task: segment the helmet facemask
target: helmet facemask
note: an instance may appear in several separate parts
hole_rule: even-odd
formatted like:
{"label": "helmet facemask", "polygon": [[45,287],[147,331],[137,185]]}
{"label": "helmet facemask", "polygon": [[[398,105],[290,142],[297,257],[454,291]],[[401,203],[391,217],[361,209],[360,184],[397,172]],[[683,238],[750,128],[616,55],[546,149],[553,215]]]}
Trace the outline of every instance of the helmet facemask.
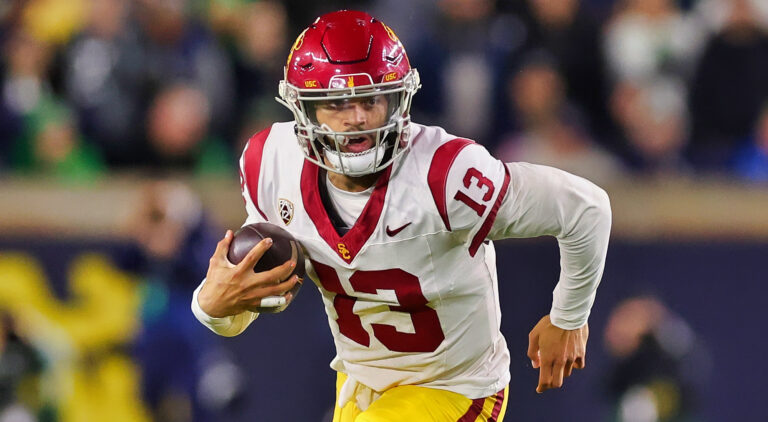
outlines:
{"label": "helmet facemask", "polygon": [[[287,82],[287,78],[280,81],[278,102],[290,109],[296,121],[296,135],[306,159],[329,171],[353,177],[362,176],[378,172],[390,165],[410,147],[409,129],[410,121],[410,108],[413,94],[420,88],[418,71],[411,68],[403,78],[392,82],[374,83],[357,86],[344,86],[346,76],[334,77],[330,84],[331,88],[323,89],[312,88],[303,89]],[[381,127],[363,130],[338,132],[325,125],[318,122],[316,115],[317,108],[327,104],[344,104],[350,101],[364,101],[387,100],[387,118]],[[356,138],[367,138],[372,140],[372,147],[360,152],[343,152],[341,147],[349,142],[356,142]],[[371,80],[367,74],[359,75],[355,77],[364,76]]]}

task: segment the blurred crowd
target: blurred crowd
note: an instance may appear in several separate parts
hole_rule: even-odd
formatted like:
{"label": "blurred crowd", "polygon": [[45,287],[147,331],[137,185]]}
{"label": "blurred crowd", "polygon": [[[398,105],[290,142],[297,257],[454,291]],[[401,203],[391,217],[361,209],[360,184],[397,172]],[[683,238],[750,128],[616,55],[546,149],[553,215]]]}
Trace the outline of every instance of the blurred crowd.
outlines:
{"label": "blurred crowd", "polygon": [[275,121],[292,118],[273,99],[292,40],[317,14],[341,8],[365,9],[389,24],[401,37],[422,77],[423,89],[414,99],[414,121],[440,125],[460,136],[474,138],[504,160],[550,164],[598,181],[629,174],[656,175],[720,173],[747,180],[768,181],[768,2],[760,0],[402,0],[317,1],[281,0],[4,0],[0,5],[0,174],[45,174],[71,181],[88,181],[112,171],[135,169],[233,175],[242,145],[251,134]]}
{"label": "blurred crowd", "polygon": [[617,422],[679,422],[700,420],[702,394],[710,380],[712,361],[707,345],[701,340],[688,323],[654,295],[642,295],[627,298],[616,305],[611,312],[603,335],[604,345],[612,361],[605,376],[604,397],[612,404],[613,416],[610,420]]}
{"label": "blurred crowd", "polygon": [[179,181],[160,178],[148,178],[143,180],[134,202],[126,204],[129,211],[120,225],[128,240],[111,244],[66,242],[31,251],[24,250],[27,245],[46,242],[22,241],[21,252],[0,244],[0,422],[102,422],[203,422],[229,420],[239,411],[247,383],[239,363],[221,341],[195,320],[189,309],[189,295],[206,273],[208,261],[222,230],[211,221],[194,191]]}

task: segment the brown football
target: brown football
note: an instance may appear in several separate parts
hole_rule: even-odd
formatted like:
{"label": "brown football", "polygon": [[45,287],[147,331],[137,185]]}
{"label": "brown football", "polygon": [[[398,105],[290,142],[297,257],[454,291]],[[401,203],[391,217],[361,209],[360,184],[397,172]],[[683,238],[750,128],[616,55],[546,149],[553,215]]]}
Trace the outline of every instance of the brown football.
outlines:
{"label": "brown football", "polygon": [[[300,278],[305,278],[305,263],[301,245],[294,238],[290,233],[278,226],[270,223],[257,223],[244,226],[235,233],[228,252],[227,257],[231,263],[236,264],[240,263],[252,248],[264,238],[270,238],[274,241],[272,245],[253,267],[254,272],[261,272],[269,270],[284,263],[292,258],[295,253],[297,265],[291,275],[297,274]],[[266,313],[274,313],[279,312],[284,308],[260,307],[256,311]],[[295,298],[302,284],[298,283],[290,290]]]}

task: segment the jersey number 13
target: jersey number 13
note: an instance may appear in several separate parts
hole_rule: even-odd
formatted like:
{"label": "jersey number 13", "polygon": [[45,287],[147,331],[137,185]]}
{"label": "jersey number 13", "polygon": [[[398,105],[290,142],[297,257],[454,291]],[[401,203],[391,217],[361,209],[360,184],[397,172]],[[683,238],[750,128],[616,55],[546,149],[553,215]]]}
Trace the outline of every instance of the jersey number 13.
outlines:
{"label": "jersey number 13", "polygon": [[[373,334],[388,350],[400,352],[434,352],[444,339],[444,334],[436,311],[427,305],[428,301],[423,295],[418,277],[399,269],[385,269],[387,270],[364,271],[360,270],[353,273],[349,280],[354,291],[360,293],[377,294],[377,290],[394,290],[400,306],[389,306],[391,311],[409,313],[414,327],[414,333],[399,332],[394,325],[371,323]],[[333,304],[338,316],[336,321],[342,334],[348,338],[366,347],[370,346],[370,336],[363,326],[359,315],[354,313],[353,308],[357,298],[349,295],[345,291],[336,272],[332,267],[313,261],[311,261],[323,287],[336,294]]]}

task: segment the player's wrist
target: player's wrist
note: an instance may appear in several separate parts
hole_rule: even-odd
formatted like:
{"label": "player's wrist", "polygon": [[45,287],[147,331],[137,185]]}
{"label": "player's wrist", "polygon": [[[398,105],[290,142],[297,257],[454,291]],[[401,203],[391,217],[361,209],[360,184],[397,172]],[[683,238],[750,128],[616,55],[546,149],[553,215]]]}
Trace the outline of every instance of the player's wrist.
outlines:
{"label": "player's wrist", "polygon": [[563,330],[571,331],[580,329],[582,327],[587,323],[587,316],[583,316],[571,317],[564,313],[556,310],[552,309],[549,315],[551,325],[552,325]]}
{"label": "player's wrist", "polygon": [[198,305],[201,311],[211,318],[223,318],[231,315],[224,310],[216,306],[215,302],[205,296],[203,296],[201,291],[201,293],[198,297]]}
{"label": "player's wrist", "polygon": [[211,318],[222,318],[227,316],[222,312],[218,311],[214,308],[211,307],[208,303],[201,299],[198,299],[198,304],[202,312],[207,316]]}
{"label": "player's wrist", "polygon": [[207,284],[205,279],[195,298],[199,309],[207,318],[223,318],[229,316],[216,302],[210,293],[210,289],[206,288],[208,283]]}

